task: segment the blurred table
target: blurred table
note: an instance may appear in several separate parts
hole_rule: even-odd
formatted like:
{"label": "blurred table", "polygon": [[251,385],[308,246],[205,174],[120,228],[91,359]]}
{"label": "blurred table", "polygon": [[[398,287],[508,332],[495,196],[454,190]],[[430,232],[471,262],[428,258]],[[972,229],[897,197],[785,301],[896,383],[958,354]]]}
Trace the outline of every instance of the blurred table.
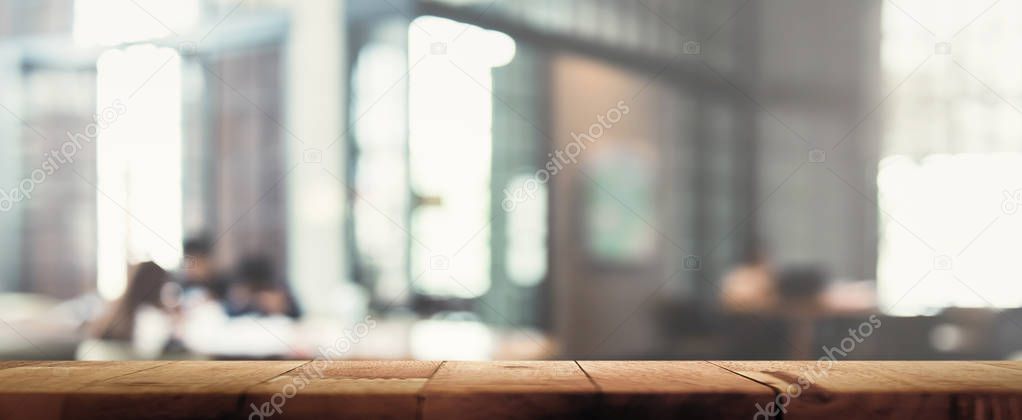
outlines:
{"label": "blurred table", "polygon": [[310,359],[323,358],[338,359],[437,360],[442,359],[475,360],[545,359],[554,357],[558,350],[556,341],[543,332],[528,328],[499,327],[474,321],[458,321],[408,318],[410,319],[381,319],[366,323],[339,322],[335,320],[305,319],[298,323],[283,325],[281,329],[269,331],[260,328],[269,326],[264,323],[254,329],[250,343],[253,354],[228,354],[218,355],[228,358],[265,358],[268,351],[274,349],[287,351],[274,356],[287,359]]}
{"label": "blurred table", "polygon": [[760,321],[784,323],[784,342],[786,349],[785,353],[776,357],[797,360],[812,359],[820,350],[813,345],[817,342],[817,328],[821,322],[843,319],[858,319],[865,323],[870,317],[882,313],[879,309],[868,302],[864,305],[835,304],[841,298],[839,293],[837,297],[821,296],[803,300],[789,299],[780,304],[753,310],[739,310],[742,308],[730,308],[724,313],[729,316],[746,317]]}
{"label": "blurred table", "polygon": [[552,418],[770,418],[768,414],[782,413],[785,419],[814,418],[858,418],[993,419],[1022,418],[1022,362],[819,362],[529,361],[505,362],[421,361],[305,361],[0,362],[0,417],[44,419],[81,418],[317,418],[412,418],[435,419]]}

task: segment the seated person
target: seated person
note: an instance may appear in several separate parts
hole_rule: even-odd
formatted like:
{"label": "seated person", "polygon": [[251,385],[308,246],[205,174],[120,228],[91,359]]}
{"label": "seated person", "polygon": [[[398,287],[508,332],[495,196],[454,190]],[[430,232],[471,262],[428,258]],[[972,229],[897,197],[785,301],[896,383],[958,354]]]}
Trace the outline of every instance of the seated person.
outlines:
{"label": "seated person", "polygon": [[245,258],[240,262],[236,271],[234,282],[228,288],[225,305],[230,316],[237,316],[253,314],[263,316],[283,315],[292,318],[300,317],[300,313],[296,303],[286,285],[276,280],[276,275],[273,264],[268,258],[257,256],[251,256]]}
{"label": "seated person", "polygon": [[174,315],[168,304],[163,301],[170,278],[169,274],[155,262],[144,262],[134,267],[123,295],[112,304],[108,311],[90,326],[90,334],[94,340],[88,340],[79,347],[78,359],[152,359],[160,356],[173,334]]}
{"label": "seated person", "polygon": [[179,280],[182,291],[185,306],[189,306],[197,299],[207,299],[221,301],[225,298],[229,281],[223,276],[216,272],[213,254],[213,244],[207,237],[202,236],[187,240],[184,245],[184,267]]}
{"label": "seated person", "polygon": [[763,253],[758,253],[750,260],[733,269],[724,276],[721,291],[722,307],[732,312],[760,312],[776,308],[779,301],[776,276],[772,266]]}
{"label": "seated person", "polygon": [[269,259],[259,257],[248,257],[239,264],[233,280],[227,288],[223,303],[210,300],[200,301],[183,313],[180,336],[183,347],[196,354],[219,358],[245,358],[296,357],[301,355],[289,344],[298,341],[298,331],[295,321],[299,314],[297,305],[285,287],[276,281],[273,266]]}

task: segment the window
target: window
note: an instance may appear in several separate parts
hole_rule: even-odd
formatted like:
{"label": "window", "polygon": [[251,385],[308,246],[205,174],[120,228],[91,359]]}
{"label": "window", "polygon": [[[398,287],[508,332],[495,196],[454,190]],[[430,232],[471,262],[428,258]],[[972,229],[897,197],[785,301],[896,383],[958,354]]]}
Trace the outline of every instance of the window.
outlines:
{"label": "window", "polygon": [[166,268],[175,267],[181,262],[182,222],[181,141],[182,74],[181,57],[176,50],[144,43],[123,47],[119,45],[164,37],[186,30],[198,21],[199,1],[167,2],[148,0],[76,0],[73,37],[77,43],[116,46],[101,54],[97,62],[97,122],[101,121],[97,142],[96,173],[97,237],[97,288],[101,296],[110,299],[120,296],[127,283],[126,265],[151,259]]}
{"label": "window", "polygon": [[372,35],[372,41],[360,49],[353,69],[351,119],[354,123],[356,156],[354,182],[358,199],[352,200],[353,226],[355,233],[356,263],[361,265],[361,272],[368,284],[373,285],[375,295],[388,303],[401,298],[406,292],[408,283],[407,248],[409,241],[405,230],[409,202],[406,151],[407,112],[406,97],[399,93],[406,90],[404,74],[407,69],[407,59],[402,45],[394,45],[393,34],[403,37],[407,30],[407,21],[383,24]]}
{"label": "window", "polygon": [[413,280],[425,269],[415,284],[419,292],[432,295],[472,298],[482,295],[490,286],[491,148],[492,144],[493,88],[491,69],[508,64],[514,56],[515,44],[508,35],[442,18],[425,16],[414,19],[409,28],[409,165],[412,191],[422,198],[411,214],[411,255]]}
{"label": "window", "polygon": [[1022,284],[1018,278],[1017,256],[1018,238],[1022,237],[1022,215],[1011,210],[1022,203],[1022,113],[1022,61],[1015,50],[1022,42],[1022,5],[1015,2],[936,2],[920,0],[902,0],[884,3],[882,57],[886,92],[893,92],[886,102],[882,156],[877,180],[881,213],[878,270],[878,285],[881,303],[893,313],[910,315],[931,312],[950,306],[981,307],[1022,307]]}
{"label": "window", "polygon": [[[97,211],[98,233],[98,290],[104,298],[115,298],[121,294],[126,284],[125,261],[133,263],[152,260],[164,267],[175,267],[180,263],[182,238],[181,181],[181,72],[180,57],[175,50],[147,45],[140,45],[122,49],[109,50],[101,56],[97,65],[97,114],[113,116],[101,130],[97,142]],[[152,77],[138,69],[153,69]]]}

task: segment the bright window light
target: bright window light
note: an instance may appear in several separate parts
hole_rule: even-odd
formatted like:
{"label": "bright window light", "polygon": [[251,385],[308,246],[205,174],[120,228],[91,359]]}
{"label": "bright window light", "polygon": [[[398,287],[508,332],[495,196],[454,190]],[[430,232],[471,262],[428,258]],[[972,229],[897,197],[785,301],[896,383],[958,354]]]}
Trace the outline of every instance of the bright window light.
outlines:
{"label": "bright window light", "polygon": [[[544,279],[547,273],[547,184],[538,184],[536,191],[532,193],[530,198],[517,203],[515,209],[507,214],[506,235],[508,242],[506,250],[506,273],[511,282],[522,287],[536,286]],[[512,179],[508,184],[507,191],[526,191],[531,176],[521,175]]]}
{"label": "bright window light", "polygon": [[[98,290],[102,297],[110,299],[118,297],[126,287],[126,265],[151,260],[166,268],[174,268],[181,262],[182,224],[181,165],[181,59],[175,50],[146,45],[106,51],[97,62],[97,112],[106,122],[97,139],[97,225]],[[102,115],[114,115],[110,110],[118,114],[110,120]]]}
{"label": "bright window light", "polygon": [[409,66],[415,66],[409,74],[409,160],[412,191],[429,198],[430,203],[412,211],[412,236],[427,246],[429,251],[413,241],[411,258],[413,277],[426,270],[415,283],[419,291],[426,294],[469,298],[482,295],[490,288],[490,198],[493,97],[492,68],[509,63],[515,54],[515,43],[507,35],[446,19],[426,16],[415,19],[409,27]]}
{"label": "bright window light", "polygon": [[1022,94],[1022,61],[1016,52],[1022,40],[1022,2],[1001,2],[994,5],[946,0],[903,0],[883,3],[881,58],[886,92],[892,92],[884,104],[883,136],[878,177],[880,233],[877,276],[879,297],[883,307],[895,314],[912,315],[934,313],[946,307],[1022,307],[1022,285],[1016,260],[1018,238],[1022,237],[1022,213],[1008,212],[1017,202],[1022,205],[1022,123],[1016,107]]}
{"label": "bright window light", "polygon": [[404,90],[404,86],[394,86],[394,80],[402,80],[407,59],[405,49],[381,43],[372,43],[360,50],[353,73],[352,115],[360,120],[354,127],[359,154],[355,177],[355,187],[361,199],[353,201],[354,227],[358,250],[369,271],[375,273],[376,291],[381,298],[389,300],[398,299],[406,293],[408,281],[407,248],[408,238],[406,232],[393,224],[391,220],[405,219],[409,206],[406,152],[406,125],[395,121],[406,121],[407,104],[404,95],[390,94],[392,90]]}
{"label": "bright window light", "polygon": [[880,206],[891,217],[882,217],[879,253],[879,293],[884,307],[890,307],[892,313],[910,315],[933,313],[944,307],[1022,307],[1022,283],[1018,282],[1017,243],[1022,234],[1022,209],[1011,213],[1015,201],[1004,201],[1006,191],[1014,198],[1014,192],[1022,179],[1022,154],[965,154],[959,155],[932,155],[918,162],[905,156],[890,157],[882,160],[878,180]]}
{"label": "bright window light", "polygon": [[73,37],[76,43],[87,45],[114,45],[131,42],[135,42],[165,37],[176,33],[180,35],[196,24],[199,18],[199,0],[76,0],[74,6],[74,14]]}
{"label": "bright window light", "polygon": [[482,323],[472,320],[423,320],[417,322],[412,326],[409,337],[412,356],[418,360],[492,360],[494,351],[494,337],[492,331]]}

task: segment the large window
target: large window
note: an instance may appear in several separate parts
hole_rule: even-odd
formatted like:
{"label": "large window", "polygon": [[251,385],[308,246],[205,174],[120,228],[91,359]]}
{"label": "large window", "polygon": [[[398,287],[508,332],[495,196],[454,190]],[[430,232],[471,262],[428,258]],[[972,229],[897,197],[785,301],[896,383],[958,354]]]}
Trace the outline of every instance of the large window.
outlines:
{"label": "large window", "polygon": [[[97,109],[107,126],[101,129],[97,144],[97,179],[96,183],[97,225],[98,290],[103,297],[111,299],[122,294],[127,278],[125,262],[134,263],[151,260],[165,267],[176,267],[180,264],[182,235],[181,152],[181,62],[176,50],[148,45],[138,45],[123,49],[114,49],[102,54],[97,65]],[[151,76],[138,69],[154,69]]]}
{"label": "large window", "polygon": [[182,217],[181,156],[182,57],[174,49],[143,43],[123,47],[119,45],[161,38],[195,25],[198,19],[198,0],[169,3],[146,0],[79,0],[75,2],[74,40],[82,44],[114,45],[97,60],[96,115],[98,130],[96,166],[97,240],[97,289],[104,298],[112,299],[123,293],[127,279],[127,265],[151,259],[165,267],[177,267],[181,260]]}
{"label": "large window", "polygon": [[952,306],[979,307],[1022,307],[1022,283],[1018,277],[1017,257],[1018,241],[1022,234],[1022,215],[1018,208],[1022,201],[1022,78],[1022,62],[1016,51],[1022,43],[1022,5],[1016,2],[943,2],[898,0],[884,3],[882,57],[886,92],[892,92],[886,103],[878,182],[881,217],[878,276],[881,302],[894,313],[921,314]]}
{"label": "large window", "polygon": [[506,65],[514,57],[515,43],[507,35],[446,19],[426,16],[415,19],[409,28],[409,164],[412,191],[421,198],[411,214],[411,254],[413,276],[422,275],[414,284],[421,293],[438,296],[478,297],[490,288],[490,221],[492,124],[494,103],[492,68]]}

